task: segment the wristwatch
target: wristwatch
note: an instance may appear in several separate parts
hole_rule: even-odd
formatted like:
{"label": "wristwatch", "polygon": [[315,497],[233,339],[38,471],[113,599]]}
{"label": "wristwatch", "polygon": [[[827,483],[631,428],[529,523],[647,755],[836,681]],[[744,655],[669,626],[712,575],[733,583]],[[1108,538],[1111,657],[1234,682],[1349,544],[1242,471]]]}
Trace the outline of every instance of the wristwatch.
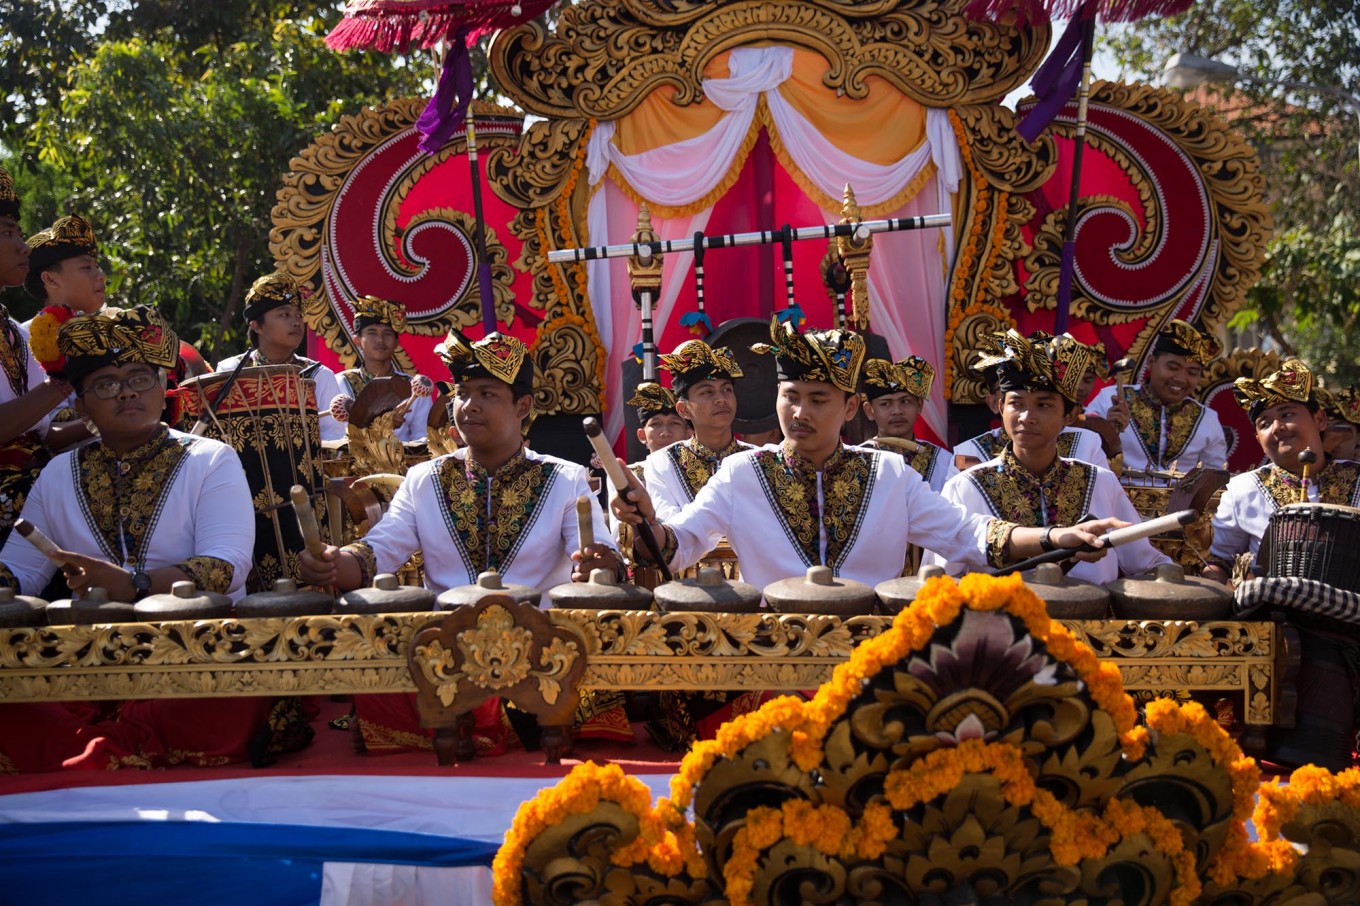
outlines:
{"label": "wristwatch", "polygon": [[1040,537],[1040,545],[1043,552],[1050,552],[1056,550],[1057,546],[1052,540],[1052,533],[1055,527],[1052,524],[1044,527]]}
{"label": "wristwatch", "polygon": [[147,596],[151,593],[152,583],[150,576],[139,567],[133,571],[131,580],[134,591],[133,602],[139,601]]}

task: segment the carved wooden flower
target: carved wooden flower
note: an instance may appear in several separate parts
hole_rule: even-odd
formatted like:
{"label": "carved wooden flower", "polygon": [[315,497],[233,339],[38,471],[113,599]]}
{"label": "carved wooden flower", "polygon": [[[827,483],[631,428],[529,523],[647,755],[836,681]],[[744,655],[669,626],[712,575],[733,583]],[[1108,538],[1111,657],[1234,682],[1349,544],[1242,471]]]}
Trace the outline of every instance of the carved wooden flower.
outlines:
{"label": "carved wooden flower", "polygon": [[491,606],[481,615],[475,628],[459,635],[458,644],[464,660],[463,671],[469,682],[482,688],[496,690],[511,687],[524,680],[531,670],[530,651],[534,635],[529,629],[516,625],[512,614],[503,606]]}

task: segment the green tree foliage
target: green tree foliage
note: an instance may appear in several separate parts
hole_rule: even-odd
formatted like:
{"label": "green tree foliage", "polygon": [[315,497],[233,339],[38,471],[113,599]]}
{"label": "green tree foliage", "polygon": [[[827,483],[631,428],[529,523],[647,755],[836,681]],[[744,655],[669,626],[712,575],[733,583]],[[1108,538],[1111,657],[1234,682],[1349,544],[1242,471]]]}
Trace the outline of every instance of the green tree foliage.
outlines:
{"label": "green tree foliage", "polygon": [[0,7],[0,32],[13,36],[0,55],[0,71],[15,89],[5,96],[1,141],[17,159],[16,181],[25,196],[25,227],[36,230],[64,212],[79,212],[93,221],[111,277],[110,300],[119,305],[156,304],[187,338],[219,357],[240,341],[240,303],[252,279],[273,269],[268,249],[271,210],[291,158],[344,114],[397,97],[425,91],[434,70],[428,57],[404,58],[372,53],[337,54],[324,45],[324,36],[340,15],[340,4],[292,3],[275,0],[124,0],[120,2],[29,0]]}
{"label": "green tree foliage", "polygon": [[[1330,382],[1360,384],[1360,167],[1357,163],[1360,121],[1344,100],[1327,93],[1240,82],[1237,86],[1208,86],[1195,96],[1207,99],[1259,149],[1277,227],[1261,282],[1253,290],[1234,326],[1257,324],[1284,348],[1328,373]],[[1268,82],[1291,81],[1360,94],[1360,25],[1354,0],[1202,0],[1177,18],[1147,22],[1113,33],[1107,41],[1117,60],[1136,77],[1155,80],[1168,57],[1179,50],[1232,63],[1246,74]]]}

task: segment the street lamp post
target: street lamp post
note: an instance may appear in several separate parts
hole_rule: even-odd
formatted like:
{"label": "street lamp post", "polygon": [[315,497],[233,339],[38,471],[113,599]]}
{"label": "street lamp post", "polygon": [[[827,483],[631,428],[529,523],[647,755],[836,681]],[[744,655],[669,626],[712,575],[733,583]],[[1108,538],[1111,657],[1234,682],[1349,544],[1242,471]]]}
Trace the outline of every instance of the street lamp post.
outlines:
{"label": "street lamp post", "polygon": [[[1289,80],[1264,79],[1244,73],[1236,67],[1224,62],[1188,53],[1180,52],[1170,56],[1163,69],[1163,82],[1170,88],[1192,88],[1207,81],[1226,82],[1241,82],[1282,87],[1288,89],[1326,94],[1342,99],[1357,116],[1357,126],[1360,127],[1360,97],[1341,88],[1317,85]],[[1360,163],[1360,135],[1357,141],[1357,162]]]}

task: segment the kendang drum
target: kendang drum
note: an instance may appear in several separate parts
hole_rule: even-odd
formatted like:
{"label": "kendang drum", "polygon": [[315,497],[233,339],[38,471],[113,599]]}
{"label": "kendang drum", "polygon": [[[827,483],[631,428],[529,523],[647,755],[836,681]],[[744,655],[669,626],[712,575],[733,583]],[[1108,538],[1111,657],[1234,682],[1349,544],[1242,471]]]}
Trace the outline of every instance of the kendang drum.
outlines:
{"label": "kendang drum", "polygon": [[1272,515],[1257,558],[1269,577],[1285,577],[1313,579],[1352,592],[1360,591],[1360,509],[1345,506],[1309,503],[1297,503],[1281,507]]}
{"label": "kendang drum", "polygon": [[305,546],[293,512],[288,504],[290,488],[296,484],[311,490],[319,524],[327,525],[323,506],[316,506],[323,480],[315,384],[296,366],[287,364],[243,368],[218,406],[218,400],[231,376],[227,371],[185,380],[179,391],[183,423],[191,426],[203,412],[210,413],[206,435],[227,443],[237,451],[252,492],[256,516],[256,540],[251,572],[245,586],[250,593],[269,590],[276,579],[296,574],[298,554]]}

